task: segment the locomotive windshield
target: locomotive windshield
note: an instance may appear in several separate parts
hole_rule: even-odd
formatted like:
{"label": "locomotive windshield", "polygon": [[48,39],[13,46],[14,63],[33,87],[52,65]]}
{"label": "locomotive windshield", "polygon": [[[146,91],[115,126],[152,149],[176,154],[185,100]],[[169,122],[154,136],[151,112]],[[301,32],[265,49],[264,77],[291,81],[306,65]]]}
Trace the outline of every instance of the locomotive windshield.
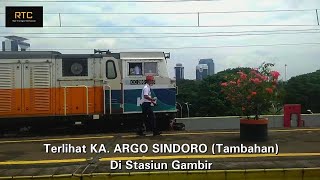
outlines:
{"label": "locomotive windshield", "polygon": [[106,63],[106,77],[109,79],[115,79],[117,76],[116,69],[114,61],[110,60],[109,59]]}
{"label": "locomotive windshield", "polygon": [[129,75],[142,75],[142,63],[129,63]]}
{"label": "locomotive windshield", "polygon": [[146,75],[158,75],[158,63],[156,62],[129,62],[128,65],[128,74],[129,76]]}

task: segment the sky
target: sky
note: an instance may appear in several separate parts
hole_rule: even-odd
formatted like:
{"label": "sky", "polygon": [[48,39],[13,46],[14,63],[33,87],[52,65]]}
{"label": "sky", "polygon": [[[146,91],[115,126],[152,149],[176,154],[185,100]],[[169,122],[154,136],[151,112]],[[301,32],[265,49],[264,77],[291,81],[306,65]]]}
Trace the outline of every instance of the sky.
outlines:
{"label": "sky", "polygon": [[[287,65],[286,79],[299,75],[312,72],[320,69],[319,57],[320,53],[320,29],[318,25],[315,9],[320,9],[320,0],[267,0],[263,1],[249,0],[220,0],[204,2],[145,2],[141,3],[135,2],[76,2],[19,2],[15,0],[0,0],[0,41],[4,40],[3,36],[14,35],[28,38],[31,45],[31,50],[45,49],[58,51],[62,53],[93,53],[93,49],[110,49],[114,52],[133,51],[157,51],[170,52],[171,56],[168,65],[170,77],[174,77],[174,67],[176,63],[182,63],[185,68],[185,79],[195,79],[196,69],[199,59],[210,58],[214,60],[216,72],[222,71],[228,68],[243,67],[257,67],[263,62],[275,63],[274,70],[281,72],[281,78],[285,78],[285,65]],[[44,28],[5,28],[5,6],[43,6],[44,12]],[[314,9],[309,11],[305,11],[233,13],[202,13],[205,12],[256,11],[273,10],[301,10],[303,9]],[[195,14],[87,14],[91,13],[152,13],[175,13],[192,12]],[[195,26],[191,27],[102,27],[102,26]],[[231,26],[227,25],[300,25],[298,26]],[[280,30],[288,34],[268,34],[260,31],[273,31]],[[307,30],[309,33],[291,33],[295,30]],[[162,37],[165,36],[191,36],[203,36],[201,37]],[[72,36],[90,37],[92,38],[66,38]],[[179,33],[177,34],[145,34],[147,33]],[[252,45],[270,45],[278,44],[277,46],[249,46]],[[70,33],[68,34],[40,34],[42,33]],[[92,26],[90,27],[65,27],[67,26]],[[304,44],[284,46],[279,44]],[[202,27],[198,27],[198,17],[197,12],[199,12],[199,23]],[[238,32],[249,31],[240,36]],[[105,34],[85,34],[87,33],[107,33]],[[65,50],[67,49],[85,49],[83,50]],[[61,19],[61,27],[59,20],[59,12]],[[65,13],[79,13],[77,14],[63,14]],[[209,33],[211,34],[196,34],[196,33]],[[38,38],[40,37],[54,37],[52,38]],[[305,44],[306,43],[319,43],[319,44]],[[22,33],[35,33],[33,34],[20,34]],[[84,34],[71,34],[73,33],[86,33]],[[182,33],[195,33],[193,34],[180,34]],[[179,49],[176,47],[189,47]],[[155,48],[150,50],[143,48]],[[216,26],[214,27],[203,27],[204,26]],[[220,27],[226,25],[228,27]]]}

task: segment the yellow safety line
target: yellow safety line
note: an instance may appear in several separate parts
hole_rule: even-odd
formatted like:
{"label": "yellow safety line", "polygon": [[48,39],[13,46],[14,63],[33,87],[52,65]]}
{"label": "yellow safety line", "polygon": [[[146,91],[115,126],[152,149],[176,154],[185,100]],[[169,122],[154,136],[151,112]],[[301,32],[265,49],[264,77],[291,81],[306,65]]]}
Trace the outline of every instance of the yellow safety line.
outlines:
{"label": "yellow safety line", "polygon": [[[41,142],[58,141],[77,140],[99,139],[110,139],[115,137],[111,135],[108,136],[102,136],[82,137],[65,138],[45,139],[32,139],[20,140],[16,140],[0,141],[0,144],[15,143],[20,143],[37,142]],[[176,133],[166,133],[161,135],[164,136],[170,136],[189,135],[197,135],[216,134],[237,134],[241,132],[237,131],[214,131],[212,132],[196,132]],[[305,131],[320,131],[320,128],[314,128],[312,129],[282,129],[275,130],[273,129],[268,131],[273,132],[286,132]],[[128,138],[137,137],[137,135],[123,135],[122,138]]]}
{"label": "yellow safety line", "polygon": [[0,144],[13,143],[20,143],[35,142],[56,141],[61,141],[74,140],[78,140],[95,139],[110,139],[115,137],[113,136],[95,136],[91,137],[81,137],[65,138],[61,138],[57,139],[59,138],[53,139],[34,139],[18,140],[12,140],[4,141],[0,141]]}
{"label": "yellow safety line", "polygon": [[113,157],[101,158],[100,161],[123,160],[123,161],[128,160],[158,160],[177,159],[206,159],[235,158],[250,158],[269,157],[294,157],[313,156],[320,156],[320,153],[279,153],[278,155],[274,154],[236,154],[206,155],[180,155],[160,156],[154,156],[126,157]]}
{"label": "yellow safety line", "polygon": [[39,164],[46,164],[63,163],[72,163],[85,162],[88,160],[84,158],[80,158],[82,159],[69,159],[53,160],[39,160],[23,161],[8,161],[0,162],[0,165],[22,165]]}
{"label": "yellow safety line", "polygon": [[[170,136],[187,135],[197,135],[214,134],[238,134],[241,132],[239,131],[216,131],[214,132],[196,132],[178,133],[174,133],[160,134],[163,136]],[[271,132],[287,132],[304,131],[320,131],[320,128],[315,128],[313,129],[286,129],[272,130],[268,130]],[[120,136],[124,138],[138,137],[138,135],[123,135],[125,136]]]}
{"label": "yellow safety line", "polygon": [[320,129],[320,128],[314,128],[306,129],[300,128],[302,129],[272,129],[268,131],[273,132],[288,132],[303,131],[319,131]]}
{"label": "yellow safety line", "polygon": [[[158,160],[179,159],[214,159],[235,158],[252,158],[273,157],[299,157],[316,156],[320,156],[320,153],[281,153],[277,155],[275,154],[237,154],[205,155],[176,155],[164,156],[166,155],[160,156],[143,156],[121,157],[111,157],[101,158],[100,161],[122,160],[124,161],[127,160]],[[84,158],[80,158],[82,159],[71,159],[49,160],[42,160],[20,161],[8,161],[0,162],[0,165],[17,165],[44,164],[65,163],[71,163],[84,162],[88,160]]]}

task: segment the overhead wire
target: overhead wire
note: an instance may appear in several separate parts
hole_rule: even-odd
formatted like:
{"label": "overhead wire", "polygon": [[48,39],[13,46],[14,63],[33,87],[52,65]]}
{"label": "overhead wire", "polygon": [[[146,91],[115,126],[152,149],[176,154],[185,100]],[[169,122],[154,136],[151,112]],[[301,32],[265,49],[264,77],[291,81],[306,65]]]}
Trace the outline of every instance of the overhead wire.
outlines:
{"label": "overhead wire", "polygon": [[[319,22],[316,24],[241,24],[235,25],[237,24],[221,25],[200,25],[198,20],[198,25],[61,25],[60,15],[74,14],[76,15],[83,14],[81,15],[95,14],[99,15],[100,14],[125,14],[129,15],[136,14],[197,14],[201,14],[224,13],[253,13],[276,12],[296,12],[309,11],[313,11],[317,12],[318,9],[279,9],[277,10],[258,10],[236,11],[216,11],[194,12],[125,12],[121,13],[113,12],[104,12],[100,13],[92,12],[88,13],[84,12],[78,12],[52,13],[43,13],[46,14],[55,14],[59,15],[60,25],[42,26],[48,28],[98,28],[96,27],[103,28],[163,28],[161,27],[168,28],[199,28],[222,27],[310,27],[319,26]],[[6,13],[0,13],[1,15]],[[1,28],[6,26],[0,26]],[[30,2],[32,1],[27,1]]]}
{"label": "overhead wire", "polygon": [[[45,39],[49,38],[50,39],[54,38],[56,39],[61,38],[66,39],[88,39],[93,38],[108,39],[112,38],[113,39],[139,39],[158,38],[199,38],[218,37],[226,37],[245,36],[256,36],[271,35],[275,35],[294,34],[316,34],[320,33],[320,31],[316,32],[299,32],[275,33],[256,33],[236,34],[222,34],[206,35],[202,35],[194,36],[196,35],[182,36],[132,36],[134,37],[128,36],[93,36],[89,37],[81,36],[37,36],[24,37],[29,39],[34,38],[41,38]],[[0,36],[1,37],[6,37],[4,36]]]}
{"label": "overhead wire", "polygon": [[[90,28],[94,27],[107,28],[126,28],[130,27],[141,28],[159,28],[163,27],[168,28],[197,28],[206,27],[204,28],[213,27],[319,27],[319,25],[305,24],[263,24],[241,25],[236,25],[231,25],[183,25],[185,26],[179,25],[136,25],[126,26],[122,25],[116,26],[112,25],[92,26],[87,25],[73,26],[67,25],[69,26],[43,26],[45,27],[56,28],[54,27],[63,28]],[[191,12],[169,13],[113,13],[54,13],[57,14],[174,14],[203,13],[207,14],[214,13],[246,13],[277,12],[288,12],[309,11],[313,11],[318,9],[304,9],[290,10],[272,10],[250,11],[219,11],[197,12]],[[282,44],[273,44],[251,45],[229,46],[196,47],[184,47],[160,48],[133,48],[136,49],[175,49],[206,48],[233,48],[244,47],[267,46],[284,46],[307,45],[319,45],[320,43],[309,42],[311,43],[304,43]],[[12,0],[9,2],[189,2],[214,1],[218,0],[165,0],[153,1],[149,0],[139,1],[134,0],[132,1],[115,1],[111,0],[97,1],[58,1],[52,0],[42,1],[32,0],[26,1],[22,0],[18,1]],[[32,38],[153,38],[176,37],[200,37],[223,36],[232,36],[255,35],[264,35],[277,34],[275,33],[268,33],[264,34],[228,34],[220,35],[192,36],[177,36],[143,37],[67,37],[29,37]],[[290,34],[309,33],[319,33],[317,32],[303,32],[305,30],[300,30],[301,32],[294,32]],[[84,49],[63,49],[66,50],[86,50]],[[114,33],[100,33],[103,34],[116,34]],[[48,34],[59,34],[57,33],[45,33]],[[282,30],[285,31],[292,31],[290,30]],[[179,33],[182,34],[189,34],[187,33]],[[225,32],[218,32],[221,33],[227,33]],[[69,33],[72,34],[78,34],[76,33]],[[136,34],[134,33],[127,33],[130,34]],[[33,33],[36,34],[41,34],[39,33]],[[98,34],[96,33],[90,33],[93,34]],[[24,34],[23,32],[19,34]],[[148,34],[147,32],[143,34]],[[1,27],[5,26],[0,26]]]}
{"label": "overhead wire", "polygon": [[[125,25],[114,26],[110,25],[94,26],[85,25],[73,26],[44,26],[42,27],[59,28],[95,28],[99,27],[108,28],[127,28],[131,27],[138,28],[201,28],[220,27],[316,27],[320,25],[316,25],[308,24],[310,25],[304,24],[306,25],[298,24],[281,24],[283,25],[275,24],[264,25],[262,24],[256,24],[254,25],[199,25],[201,26],[193,25],[184,25],[186,26],[180,25],[161,25],[163,26],[155,25],[134,25],[130,26],[130,25],[125,26]],[[1,27],[6,27],[4,26],[0,26]]]}
{"label": "overhead wire", "polygon": [[158,1],[150,0],[94,0],[90,1],[76,0],[10,0],[10,2],[18,2],[31,3],[35,2],[48,3],[73,3],[77,2],[86,3],[94,3],[98,2],[111,3],[148,3],[152,3],[171,2],[206,2],[221,1],[219,0],[156,0]]}
{"label": "overhead wire", "polygon": [[[317,10],[316,8],[314,9],[285,9],[265,10],[248,10],[228,11],[206,11],[200,12],[202,11],[194,12],[47,12],[42,14],[62,14],[60,15],[67,14],[71,15],[74,14],[76,15],[81,14],[85,15],[96,14],[98,15],[103,14],[119,14],[126,15],[145,14],[199,14],[197,13],[204,14],[220,14],[239,13],[257,13],[276,12],[298,12],[313,11]],[[0,14],[4,14],[6,13],[2,12]]]}
{"label": "overhead wire", "polygon": [[[14,34],[35,34],[40,35],[44,34],[46,35],[53,34],[57,35],[70,34],[76,35],[85,34],[92,34],[96,35],[101,34],[160,34],[158,35],[165,34],[220,34],[239,33],[260,33],[279,32],[302,32],[315,31],[319,31],[320,29],[320,28],[314,28],[312,29],[288,29],[278,30],[274,30],[250,31],[219,31],[199,32],[15,32]],[[0,32],[0,34],[12,34],[11,32]]]}
{"label": "overhead wire", "polygon": [[[207,49],[226,48],[236,48],[255,47],[264,47],[283,46],[291,46],[310,45],[320,45],[320,43],[318,42],[308,42],[306,43],[289,43],[269,44],[262,44],[242,45],[237,45],[217,46],[200,46],[180,47],[156,47],[152,48],[148,47],[142,48],[111,48],[108,50],[155,50],[153,49],[162,50],[160,49],[166,50],[170,50],[189,49]],[[94,49],[84,48],[36,48],[32,50],[51,50],[49,51],[58,50],[70,50],[74,51],[79,50],[92,50]],[[95,48],[98,49],[100,48]]]}

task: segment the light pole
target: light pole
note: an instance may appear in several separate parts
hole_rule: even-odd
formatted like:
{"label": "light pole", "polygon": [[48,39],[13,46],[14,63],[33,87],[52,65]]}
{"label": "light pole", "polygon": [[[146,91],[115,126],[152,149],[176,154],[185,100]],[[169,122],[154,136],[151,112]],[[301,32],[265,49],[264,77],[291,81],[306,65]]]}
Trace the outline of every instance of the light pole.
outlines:
{"label": "light pole", "polygon": [[181,104],[177,102],[175,103],[179,105],[181,110],[180,113],[181,119],[182,117],[182,112],[183,106],[181,106]]}
{"label": "light pole", "polygon": [[188,102],[184,103],[185,104],[186,104],[188,112],[188,117],[190,117],[189,114],[189,105],[190,105],[192,104],[188,104]]}

